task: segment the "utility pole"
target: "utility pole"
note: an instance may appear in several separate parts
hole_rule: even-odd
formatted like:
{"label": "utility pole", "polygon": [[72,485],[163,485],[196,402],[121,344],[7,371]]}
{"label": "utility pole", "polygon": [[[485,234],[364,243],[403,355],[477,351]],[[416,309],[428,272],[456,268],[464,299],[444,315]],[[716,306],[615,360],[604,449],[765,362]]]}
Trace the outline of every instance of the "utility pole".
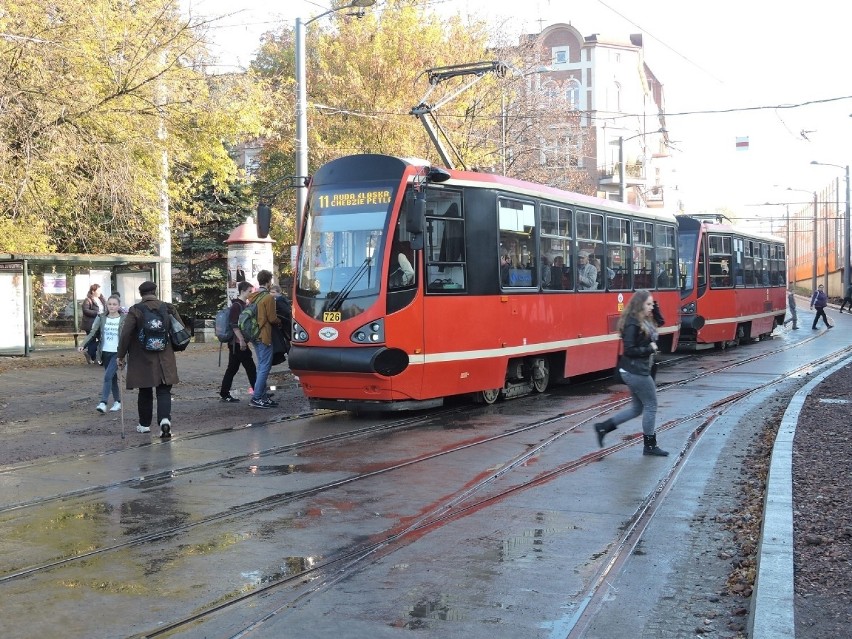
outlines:
{"label": "utility pole", "polygon": [[818,234],[818,196],[816,190],[813,193],[813,243],[812,276],[812,291],[817,290],[817,270]]}

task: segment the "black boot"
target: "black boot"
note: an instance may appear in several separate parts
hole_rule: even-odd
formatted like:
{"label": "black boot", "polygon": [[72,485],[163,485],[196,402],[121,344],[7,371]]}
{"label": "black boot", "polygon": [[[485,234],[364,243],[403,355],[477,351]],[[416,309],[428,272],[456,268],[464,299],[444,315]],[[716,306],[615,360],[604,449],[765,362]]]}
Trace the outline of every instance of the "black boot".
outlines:
{"label": "black boot", "polygon": [[661,449],[657,446],[656,436],[655,434],[650,436],[643,435],[644,441],[644,446],[643,455],[660,456],[669,456],[668,452]]}
{"label": "black boot", "polygon": [[603,422],[601,422],[594,424],[594,428],[597,434],[599,444],[600,448],[604,446],[604,436],[608,433],[616,430],[617,426],[613,424],[611,419],[608,419]]}

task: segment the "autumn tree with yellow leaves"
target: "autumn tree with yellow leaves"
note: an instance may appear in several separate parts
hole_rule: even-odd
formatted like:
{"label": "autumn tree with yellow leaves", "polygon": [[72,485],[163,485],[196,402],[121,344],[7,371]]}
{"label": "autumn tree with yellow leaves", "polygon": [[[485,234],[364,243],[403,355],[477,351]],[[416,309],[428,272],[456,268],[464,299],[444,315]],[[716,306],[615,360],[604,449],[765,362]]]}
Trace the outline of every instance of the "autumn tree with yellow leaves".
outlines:
{"label": "autumn tree with yellow leaves", "polygon": [[205,23],[181,13],[179,0],[118,0],[109,2],[74,0],[6,0],[0,8],[0,252],[53,250],[65,252],[146,252],[156,246],[165,183],[173,213],[171,222],[175,231],[193,224],[197,210],[192,201],[202,184],[221,186],[238,177],[225,145],[260,133],[261,102],[249,75],[213,76],[206,74]]}

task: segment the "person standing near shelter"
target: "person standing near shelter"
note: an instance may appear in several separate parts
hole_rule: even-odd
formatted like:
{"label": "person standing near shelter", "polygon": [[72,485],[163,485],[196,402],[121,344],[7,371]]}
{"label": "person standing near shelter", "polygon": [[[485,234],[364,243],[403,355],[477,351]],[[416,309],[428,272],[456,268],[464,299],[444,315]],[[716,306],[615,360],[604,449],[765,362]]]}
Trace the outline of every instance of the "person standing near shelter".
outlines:
{"label": "person standing near shelter", "polygon": [[849,308],[848,312],[852,314],[852,283],[847,287],[845,296],[841,304],[839,311],[842,314],[844,306],[849,302]]}
{"label": "person standing near shelter", "polygon": [[812,310],[816,309],[816,313],[811,330],[817,330],[817,322],[821,316],[827,329],[834,327],[830,324],[825,311],[827,304],[827,296],[822,285],[818,285],[817,289],[812,295],[810,302],[810,309]]}
{"label": "person standing near shelter", "polygon": [[269,293],[268,287],[271,285],[272,275],[270,271],[263,269],[257,273],[258,289],[247,298],[248,303],[255,303],[257,307],[257,319],[260,335],[254,344],[258,359],[257,368],[257,376],[253,396],[249,403],[252,408],[271,408],[276,407],[277,403],[267,396],[266,385],[272,364],[273,351],[272,338],[272,326],[278,326],[280,322],[276,314],[275,298]]}
{"label": "person standing near shelter", "polygon": [[[81,322],[81,328],[88,334],[91,332],[95,319],[102,314],[103,314],[106,308],[106,302],[100,291],[101,287],[100,284],[94,283],[90,287],[86,297],[81,304],[83,318]],[[87,364],[94,364],[98,362],[96,358],[96,353],[98,349],[99,340],[96,335],[91,341],[87,339],[88,347],[84,352]]]}
{"label": "person standing near shelter", "polygon": [[114,412],[121,410],[121,400],[117,372],[117,354],[119,340],[125,317],[120,310],[120,297],[116,294],[111,294],[106,303],[107,311],[95,319],[92,329],[78,351],[83,352],[98,333],[100,337],[97,346],[97,361],[101,361],[105,370],[100,403],[96,406],[96,410],[102,414],[106,413],[109,396],[111,389],[114,402],[109,411]]}
{"label": "person standing near shelter", "polygon": [[603,447],[604,438],[606,434],[615,430],[620,424],[641,414],[644,442],[643,455],[658,456],[666,456],[670,453],[658,448],[655,430],[657,403],[656,384],[652,374],[653,359],[658,350],[657,344],[658,334],[657,325],[654,319],[654,300],[648,290],[637,290],[623,310],[618,325],[623,344],[623,356],[619,358],[618,365],[621,376],[631,391],[632,401],[631,405],[610,418],[594,425],[599,445]]}
{"label": "person standing near shelter", "polygon": [[794,289],[795,287],[793,283],[788,284],[788,306],[791,317],[790,319],[784,321],[784,326],[786,327],[788,323],[792,323],[792,330],[798,330],[797,323],[797,316],[796,303]]}
{"label": "person standing near shelter", "polygon": [[240,402],[238,398],[233,397],[230,393],[235,375],[243,366],[253,392],[257,376],[257,371],[252,354],[244,337],[238,326],[238,320],[240,313],[246,308],[246,301],[253,287],[251,283],[242,280],[237,286],[238,295],[232,302],[229,315],[229,320],[234,336],[228,344],[229,355],[228,364],[220,388],[221,401],[227,403]]}
{"label": "person standing near shelter", "polygon": [[126,386],[128,390],[138,388],[138,414],[139,420],[136,430],[140,433],[149,433],[153,410],[153,396],[156,389],[157,405],[157,418],[161,431],[160,438],[171,438],[171,387],[179,382],[175,356],[168,333],[170,327],[166,323],[165,344],[163,349],[158,351],[147,350],[140,339],[140,333],[144,332],[145,314],[143,307],[161,316],[163,322],[170,322],[171,315],[183,324],[182,320],[172,305],[159,300],[156,295],[156,284],[151,281],[144,281],[139,287],[141,301],[129,309],[121,334],[117,354],[119,368],[123,368],[127,357],[127,373]]}
{"label": "person standing near shelter", "polygon": [[589,260],[589,253],[586,251],[580,251],[578,254],[578,288],[581,290],[593,290],[597,289],[597,278],[598,270]]}

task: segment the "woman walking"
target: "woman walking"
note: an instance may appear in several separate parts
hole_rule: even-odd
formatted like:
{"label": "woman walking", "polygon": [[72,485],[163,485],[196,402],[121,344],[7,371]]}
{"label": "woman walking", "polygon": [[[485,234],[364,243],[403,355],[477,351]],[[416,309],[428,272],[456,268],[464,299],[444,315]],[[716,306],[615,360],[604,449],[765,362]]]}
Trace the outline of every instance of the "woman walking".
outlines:
{"label": "woman walking", "polygon": [[658,335],[657,325],[654,319],[654,300],[648,290],[637,290],[623,311],[618,326],[623,341],[623,356],[619,358],[618,365],[621,376],[631,391],[632,399],[631,405],[610,418],[594,425],[601,448],[606,434],[615,430],[617,426],[641,414],[644,442],[643,455],[668,456],[668,452],[661,449],[657,446],[655,427],[657,407],[656,384],[651,374],[654,356],[658,351],[657,343]]}
{"label": "woman walking", "polygon": [[119,411],[121,407],[117,370],[117,360],[116,355],[119,339],[125,316],[120,313],[120,298],[116,295],[111,295],[106,302],[106,312],[95,318],[92,328],[85,340],[78,350],[83,352],[91,342],[100,336],[97,346],[97,361],[101,361],[105,370],[100,403],[96,406],[96,410],[102,414],[106,413],[109,396],[111,389],[114,402],[109,411]]}

